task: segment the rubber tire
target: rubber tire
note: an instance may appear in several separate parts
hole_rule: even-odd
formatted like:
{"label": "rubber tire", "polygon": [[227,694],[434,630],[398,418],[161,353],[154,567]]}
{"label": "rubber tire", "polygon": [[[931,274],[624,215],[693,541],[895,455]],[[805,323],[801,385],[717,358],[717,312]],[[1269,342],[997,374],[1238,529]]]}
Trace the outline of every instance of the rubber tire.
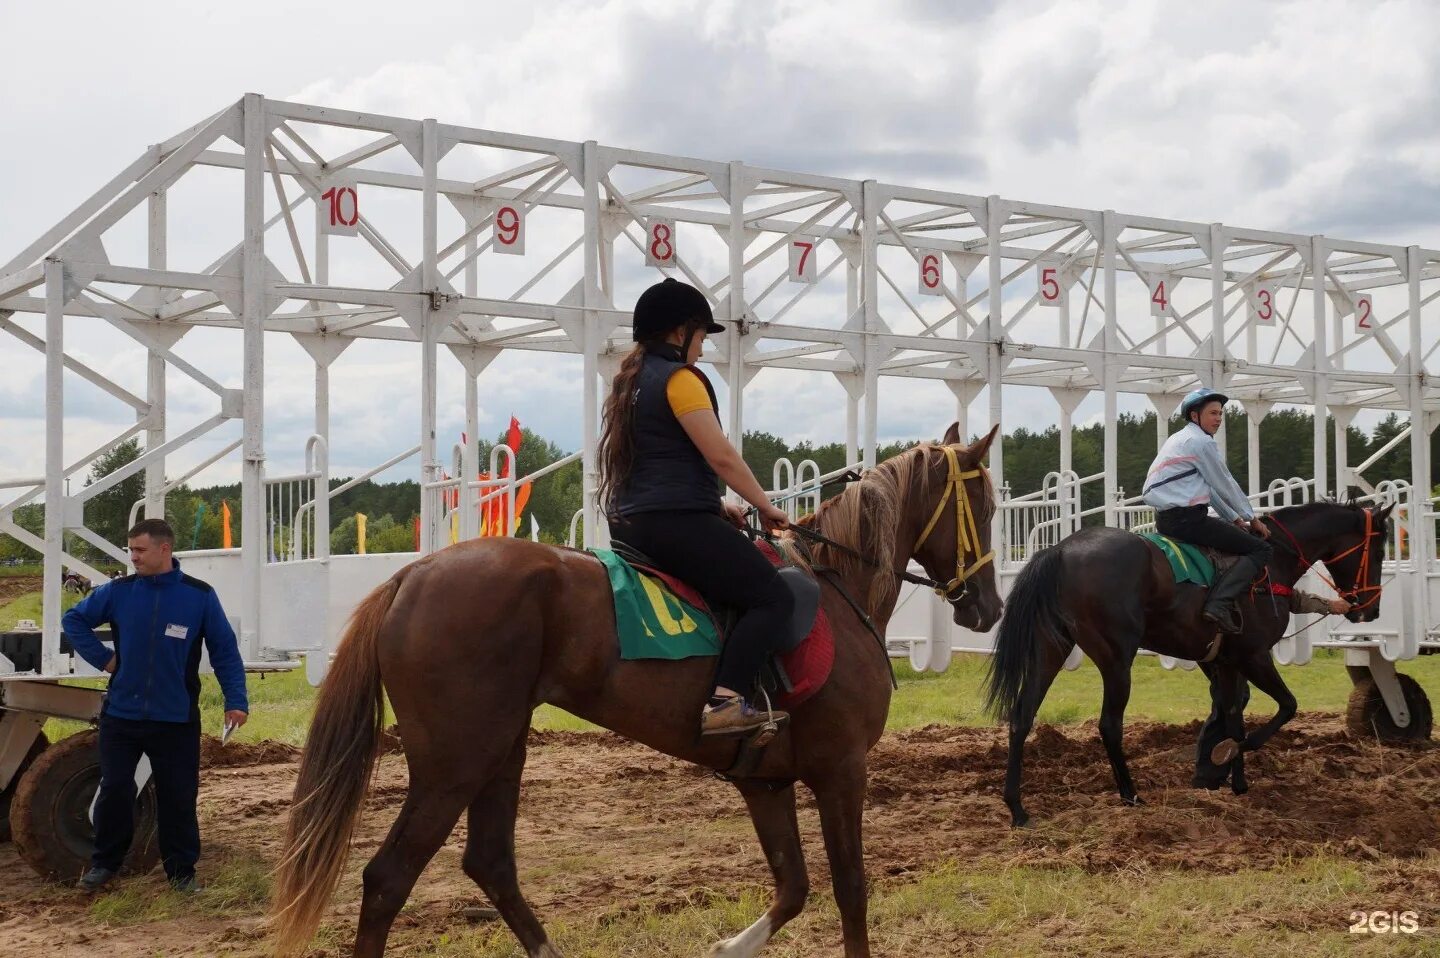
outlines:
{"label": "rubber tire", "polygon": [[[10,823],[17,852],[43,879],[68,883],[76,881],[89,865],[93,847],[93,832],[88,812],[100,779],[97,730],[88,729],[50,746],[35,762],[20,781],[10,811]],[[160,861],[156,837],[156,807],[155,786],[152,778],[136,798],[134,839],[121,871],[139,873],[151,870]]]}
{"label": "rubber tire", "polygon": [[37,737],[8,785],[0,793],[0,844],[11,842],[11,829],[9,821],[9,813],[14,795],[21,779],[28,769],[48,746],[48,739],[42,732]]}
{"label": "rubber tire", "polygon": [[1347,727],[1352,734],[1367,739],[1377,739],[1383,743],[1408,743],[1430,739],[1433,728],[1433,717],[1431,705],[1423,689],[1415,679],[1405,673],[1396,673],[1411,718],[1409,726],[1402,728],[1395,724],[1373,679],[1368,677],[1356,678],[1347,709]]}

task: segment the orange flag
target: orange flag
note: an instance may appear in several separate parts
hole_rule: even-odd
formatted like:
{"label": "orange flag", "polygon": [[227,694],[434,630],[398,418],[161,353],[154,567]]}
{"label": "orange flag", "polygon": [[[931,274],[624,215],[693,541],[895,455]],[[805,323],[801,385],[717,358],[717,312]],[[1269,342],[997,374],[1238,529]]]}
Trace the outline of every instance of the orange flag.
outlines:
{"label": "orange flag", "polygon": [[222,516],[222,548],[229,549],[233,547],[231,518],[231,512],[228,504],[228,500],[222,500],[221,512]]}

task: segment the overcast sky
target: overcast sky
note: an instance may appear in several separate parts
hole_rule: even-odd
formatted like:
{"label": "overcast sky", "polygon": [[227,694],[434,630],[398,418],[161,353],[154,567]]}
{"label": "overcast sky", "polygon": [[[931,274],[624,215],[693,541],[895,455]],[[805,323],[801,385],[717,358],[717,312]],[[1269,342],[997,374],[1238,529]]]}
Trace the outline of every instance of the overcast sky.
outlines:
{"label": "overcast sky", "polygon": [[[9,39],[0,92],[7,147],[0,151],[0,262],[12,256],[145,149],[251,91],[275,97],[530,134],[1042,202],[1437,247],[1440,218],[1440,5],[1420,2],[910,2],[429,3],[78,3],[0,4],[0,34]],[[335,439],[337,475],[376,463],[416,441],[414,348],[363,346],[348,351],[336,367]],[[579,407],[570,366],[506,359],[484,374],[484,435],[498,434],[511,414],[570,449],[579,444]],[[8,451],[0,475],[35,475],[43,471],[40,356],[0,335],[0,433]],[[843,395],[831,385],[815,403],[796,403],[793,382],[761,378],[750,401],[746,426],[816,443],[843,439]],[[269,356],[267,442],[273,466],[293,466],[309,429],[310,373],[300,350],[279,346]],[[914,417],[909,387],[943,398],[936,384],[901,384],[882,395],[881,439],[941,433],[953,402],[937,401],[937,414]],[[129,414],[79,386],[67,394],[74,420],[66,456],[87,452]],[[75,343],[76,352],[143,393],[143,364],[119,343]],[[464,419],[453,369],[442,382],[442,436]],[[176,385],[174,420],[208,414],[213,399]],[[1054,420],[1053,408],[1041,403],[1006,423]],[[239,474],[234,464],[207,474],[216,481]]]}

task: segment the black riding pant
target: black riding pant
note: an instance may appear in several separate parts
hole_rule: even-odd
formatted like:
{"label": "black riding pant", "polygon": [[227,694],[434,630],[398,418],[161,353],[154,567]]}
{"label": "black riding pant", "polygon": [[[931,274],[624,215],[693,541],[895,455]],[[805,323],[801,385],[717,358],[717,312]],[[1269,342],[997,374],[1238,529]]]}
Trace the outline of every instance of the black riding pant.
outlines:
{"label": "black riding pant", "polygon": [[1228,553],[1250,557],[1257,565],[1256,572],[1264,568],[1271,556],[1272,550],[1268,542],[1225,521],[1208,515],[1206,505],[1198,505],[1165,509],[1156,514],[1156,528],[1159,533],[1171,538],[1201,546],[1207,546]]}
{"label": "black riding pant", "polygon": [[611,520],[609,526],[612,537],[644,553],[663,570],[697,589],[710,605],[736,610],[737,620],[721,651],[716,684],[750,696],[766,657],[785,634],[793,614],[794,598],[774,567],[744,535],[719,514],[700,511],[659,511],[640,513]]}
{"label": "black riding pant", "polygon": [[135,773],[142,754],[149,757],[156,789],[157,837],[165,872],[172,881],[193,877],[200,852],[200,839],[196,808],[199,776],[200,726],[198,722],[183,723],[129,720],[102,714],[99,726],[99,751],[101,780],[93,817],[95,838],[92,866],[118,871],[130,847],[133,837],[136,794]]}

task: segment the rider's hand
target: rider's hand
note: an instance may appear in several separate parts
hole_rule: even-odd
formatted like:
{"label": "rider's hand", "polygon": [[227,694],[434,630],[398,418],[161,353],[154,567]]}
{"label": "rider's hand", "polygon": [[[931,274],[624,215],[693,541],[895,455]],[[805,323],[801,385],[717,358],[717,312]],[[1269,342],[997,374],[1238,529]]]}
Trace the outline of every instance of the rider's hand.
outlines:
{"label": "rider's hand", "polygon": [[1334,598],[1329,600],[1329,607],[1332,614],[1340,615],[1348,613],[1353,607],[1351,603],[1346,600],[1339,598]]}
{"label": "rider's hand", "polygon": [[224,721],[225,725],[238,728],[244,725],[248,718],[248,712],[237,709],[232,710],[227,710],[224,714]]}
{"label": "rider's hand", "polygon": [[1249,520],[1249,526],[1252,531],[1263,539],[1269,539],[1271,535],[1269,528],[1257,517]]}
{"label": "rider's hand", "polygon": [[762,525],[767,532],[773,532],[779,529],[786,529],[789,524],[788,514],[783,510],[773,505],[768,503],[758,509]]}
{"label": "rider's hand", "polygon": [[722,503],[726,519],[738,528],[743,528],[745,524],[745,518],[747,510],[745,506],[729,501],[725,501]]}

